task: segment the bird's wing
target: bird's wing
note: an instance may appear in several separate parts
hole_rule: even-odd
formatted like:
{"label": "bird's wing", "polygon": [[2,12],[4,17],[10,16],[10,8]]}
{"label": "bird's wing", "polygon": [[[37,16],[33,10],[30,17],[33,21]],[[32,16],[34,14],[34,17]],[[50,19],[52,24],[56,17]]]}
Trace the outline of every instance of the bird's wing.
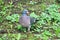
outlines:
{"label": "bird's wing", "polygon": [[31,17],[30,16],[30,21],[31,25],[33,23],[35,23],[36,19],[37,18]]}

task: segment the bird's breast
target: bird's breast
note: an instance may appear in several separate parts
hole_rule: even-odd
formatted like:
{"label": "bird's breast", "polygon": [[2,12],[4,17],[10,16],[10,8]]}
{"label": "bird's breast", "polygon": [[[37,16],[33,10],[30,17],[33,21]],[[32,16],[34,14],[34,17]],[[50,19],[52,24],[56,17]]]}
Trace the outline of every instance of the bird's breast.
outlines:
{"label": "bird's breast", "polygon": [[22,16],[19,21],[20,21],[20,24],[25,27],[29,26],[30,24],[30,18],[27,16]]}

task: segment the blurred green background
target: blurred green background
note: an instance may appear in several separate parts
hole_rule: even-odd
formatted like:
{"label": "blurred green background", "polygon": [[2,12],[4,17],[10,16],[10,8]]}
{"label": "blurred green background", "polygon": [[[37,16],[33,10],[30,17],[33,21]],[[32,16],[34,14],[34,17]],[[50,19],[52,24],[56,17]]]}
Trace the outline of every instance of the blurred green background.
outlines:
{"label": "blurred green background", "polygon": [[[60,5],[60,0],[0,0],[0,40],[52,40],[59,39],[60,37],[60,7],[59,3]],[[29,15],[32,17],[34,17],[40,20],[36,23],[34,24],[33,24],[31,28],[31,32],[29,34],[26,30],[26,28],[22,28],[22,27],[19,23],[19,18],[21,15],[22,10],[25,10],[23,9],[28,9],[29,10],[31,14]]]}

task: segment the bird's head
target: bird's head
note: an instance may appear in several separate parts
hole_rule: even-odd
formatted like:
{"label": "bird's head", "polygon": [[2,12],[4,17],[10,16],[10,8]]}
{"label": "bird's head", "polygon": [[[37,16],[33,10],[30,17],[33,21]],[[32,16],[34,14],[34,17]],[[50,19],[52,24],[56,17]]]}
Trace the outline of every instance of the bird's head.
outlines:
{"label": "bird's head", "polygon": [[29,11],[26,9],[24,9],[22,13],[24,15],[29,15]]}

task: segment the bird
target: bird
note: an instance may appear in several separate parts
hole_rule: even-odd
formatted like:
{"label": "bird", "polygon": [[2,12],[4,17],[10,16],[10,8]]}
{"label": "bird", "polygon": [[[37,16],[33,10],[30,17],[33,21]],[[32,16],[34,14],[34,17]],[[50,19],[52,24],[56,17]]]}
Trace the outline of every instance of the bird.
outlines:
{"label": "bird", "polygon": [[25,8],[22,12],[22,14],[19,19],[19,23],[24,27],[27,27],[28,29],[28,31],[30,31],[31,25],[36,22],[36,18],[32,17],[29,16],[29,11],[26,9]]}

